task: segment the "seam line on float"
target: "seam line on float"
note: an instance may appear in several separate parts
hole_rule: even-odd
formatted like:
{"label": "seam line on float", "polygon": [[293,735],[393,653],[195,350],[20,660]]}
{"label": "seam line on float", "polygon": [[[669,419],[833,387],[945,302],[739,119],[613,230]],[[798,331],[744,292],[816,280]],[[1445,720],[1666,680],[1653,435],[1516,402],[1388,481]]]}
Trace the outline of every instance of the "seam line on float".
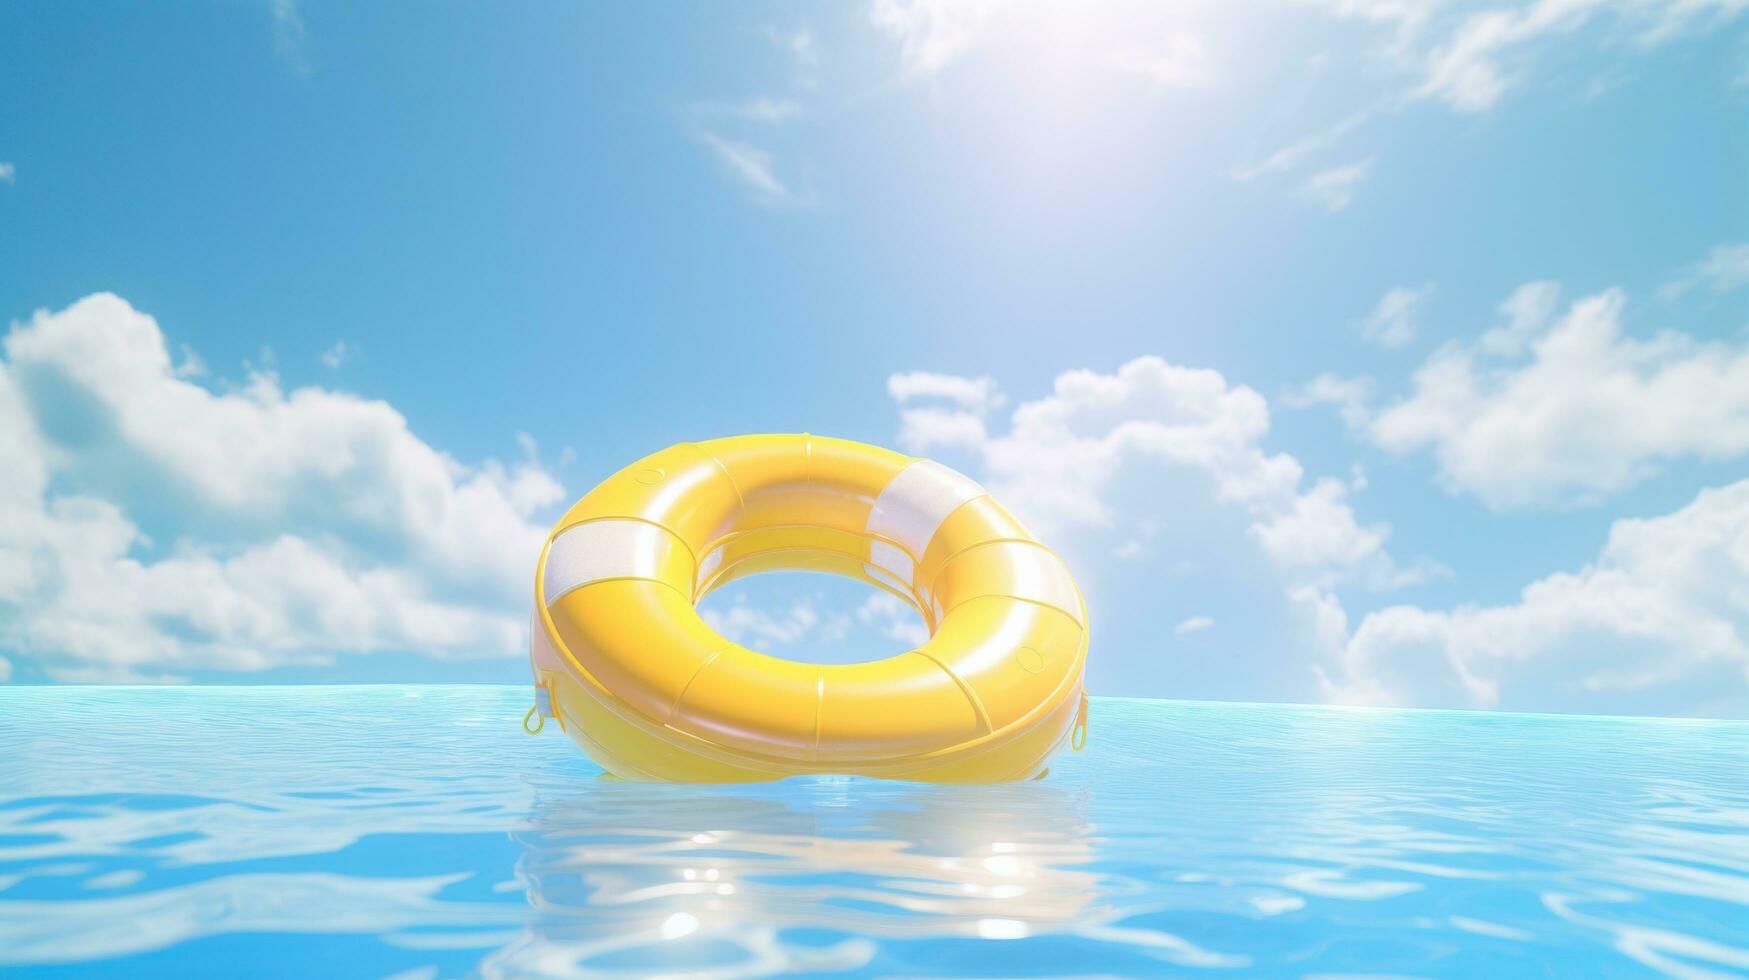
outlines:
{"label": "seam line on float", "polygon": [[994,734],[994,729],[986,710],[977,694],[963,678],[945,663],[930,654],[918,649],[911,652],[928,660],[933,663],[949,676],[960,689],[972,707],[984,734]]}
{"label": "seam line on float", "polygon": [[1000,544],[1016,544],[1029,545],[1045,552],[1055,558],[1061,563],[1061,559],[1054,550],[1043,544],[1035,539],[1015,537],[998,537],[984,540],[967,545],[952,553],[942,562],[941,566],[944,570],[953,561],[965,554],[983,547]]}
{"label": "seam line on float", "polygon": [[742,515],[746,513],[746,500],[737,482],[728,468],[714,453],[705,450],[698,443],[689,443],[696,449],[708,457],[723,474],[735,491]]}
{"label": "seam line on float", "polygon": [[1069,618],[1078,628],[1085,629],[1085,625],[1079,615],[1047,601],[999,592],[986,592],[963,599],[952,607],[945,608],[942,616],[943,620],[959,607],[983,598],[1003,598],[1025,603],[1056,612]]}
{"label": "seam line on float", "polygon": [[698,666],[683,686],[672,703],[669,714],[670,721],[678,717],[681,705],[691,686],[709,665],[723,653],[729,647],[725,646],[714,651]]}

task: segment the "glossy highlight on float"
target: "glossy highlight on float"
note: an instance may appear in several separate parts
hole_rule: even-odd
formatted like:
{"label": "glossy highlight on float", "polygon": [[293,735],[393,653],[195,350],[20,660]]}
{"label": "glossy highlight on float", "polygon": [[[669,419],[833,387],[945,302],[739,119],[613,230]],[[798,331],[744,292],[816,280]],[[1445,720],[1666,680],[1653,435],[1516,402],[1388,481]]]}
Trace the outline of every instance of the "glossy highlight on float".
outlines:
{"label": "glossy highlight on float", "polygon": [[[630,780],[736,782],[830,773],[949,783],[1001,782],[1043,777],[1049,757],[1067,740],[1078,749],[1085,738],[1087,704],[1083,681],[1088,635],[1085,604],[1067,568],[977,483],[940,464],[857,442],[802,434],[744,436],[676,445],[630,465],[594,488],[561,518],[543,549],[536,570],[530,657],[538,696],[524,725],[536,732],[550,717],[611,775]],[[696,612],[697,600],[728,581],[758,573],[798,570],[840,574],[883,589],[916,607],[930,631],[926,644],[880,661],[823,666],[783,660],[734,644],[713,631]]]}

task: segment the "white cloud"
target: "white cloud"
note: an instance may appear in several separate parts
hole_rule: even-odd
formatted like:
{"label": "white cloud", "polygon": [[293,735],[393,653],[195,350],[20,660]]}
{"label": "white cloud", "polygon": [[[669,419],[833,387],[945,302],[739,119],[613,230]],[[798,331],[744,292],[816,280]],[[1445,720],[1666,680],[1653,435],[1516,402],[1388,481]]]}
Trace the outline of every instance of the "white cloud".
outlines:
{"label": "white cloud", "polygon": [[1408,72],[1415,81],[1403,95],[1405,101],[1435,99],[1460,112],[1477,113],[1493,109],[1510,90],[1532,76],[1535,62],[1561,37],[1574,35],[1595,20],[1611,20],[1614,30],[1597,32],[1598,47],[1620,46],[1621,39],[1630,37],[1639,48],[1647,48],[1728,21],[1749,7],[1743,0],[1642,0],[1632,3],[1614,3],[1609,0],[1546,0],[1490,6],[1336,0],[1315,0],[1338,16],[1367,20],[1390,31],[1380,60]]}
{"label": "white cloud", "polygon": [[704,609],[701,616],[711,628],[732,642],[756,649],[793,646],[807,638],[820,623],[820,616],[809,602],[797,600],[782,612],[775,614],[744,603],[733,605],[726,610]]}
{"label": "white cloud", "polygon": [[10,183],[14,183],[16,176],[16,167],[12,162],[0,161],[0,182]]}
{"label": "white cloud", "polygon": [[1708,255],[1659,288],[1659,297],[1671,301],[1699,286],[1719,293],[1728,292],[1749,286],[1749,243],[1732,243],[1715,246]]}
{"label": "white cloud", "polygon": [[[725,131],[746,130],[752,125],[772,129],[800,120],[804,114],[803,104],[796,98],[762,95],[737,102],[707,101],[696,103],[690,109],[692,136],[707,147],[721,168],[747,192],[755,203],[768,207],[809,208],[813,203],[811,195],[780,175],[775,155],[771,151],[746,139],[722,135]],[[793,84],[798,89],[812,89],[818,60],[813,34],[804,28],[789,32],[767,27],[767,39],[790,54],[798,72]]]}
{"label": "white cloud", "polygon": [[1374,395],[1375,386],[1372,380],[1365,377],[1347,378],[1326,371],[1305,385],[1289,389],[1283,393],[1282,403],[1291,408],[1307,408],[1322,405],[1334,405],[1345,425],[1353,429],[1364,427],[1370,417],[1370,403]]}
{"label": "white cloud", "polygon": [[905,408],[901,414],[901,425],[897,438],[898,445],[910,453],[924,454],[945,450],[979,451],[989,439],[984,420],[977,415],[963,410],[928,407]]}
{"label": "white cloud", "polygon": [[1607,0],[1538,0],[1529,4],[1476,11],[1464,17],[1445,41],[1427,52],[1421,66],[1424,78],[1411,94],[1416,98],[1437,98],[1459,112],[1476,113],[1494,108],[1508,90],[1527,76],[1538,47],[1559,36],[1576,32],[1598,14],[1612,15],[1627,29],[1636,31],[1639,44],[1647,48],[1679,36],[1699,26],[1704,27],[1727,20],[1749,8],[1742,0],[1656,0],[1632,4],[1612,3]]}
{"label": "white cloud", "polygon": [[882,635],[905,644],[908,649],[922,646],[929,638],[928,631],[918,611],[906,602],[888,593],[882,592],[871,596],[857,609],[855,614],[857,621],[866,627],[875,629]]}
{"label": "white cloud", "polygon": [[[1346,613],[1338,598],[1328,590],[1310,586],[1297,586],[1289,590],[1288,596],[1308,642],[1317,650],[1333,653],[1341,650],[1348,640],[1348,621]],[[1314,671],[1329,697],[1329,676],[1314,664]]]}
{"label": "white cloud", "polygon": [[977,452],[988,438],[984,420],[989,412],[1007,403],[994,380],[988,377],[968,378],[945,374],[920,371],[894,374],[888,378],[888,393],[901,408],[901,428],[897,442],[910,452],[925,453],[942,449],[959,449]]}
{"label": "white cloud", "polygon": [[991,17],[1001,4],[992,0],[875,0],[871,9],[871,20],[875,26],[896,40],[900,46],[901,73],[907,77],[928,77],[936,75],[975,45]]}
{"label": "white cloud", "polygon": [[723,138],[705,131],[698,138],[709,148],[728,173],[739,181],[757,203],[768,206],[802,206],[808,203],[808,198],[796,192],[776,175],[773,154],[747,143]]}
{"label": "white cloud", "polygon": [[1362,527],[1346,502],[1347,487],[1341,480],[1326,478],[1316,482],[1308,492],[1294,496],[1286,509],[1270,518],[1267,523],[1258,523],[1250,529],[1267,554],[1279,565],[1285,567],[1312,567],[1328,565],[1351,567],[1381,553],[1387,530],[1381,527]]}
{"label": "white cloud", "polygon": [[1173,632],[1179,635],[1185,635],[1205,631],[1215,626],[1213,618],[1205,616],[1192,616],[1175,625]]}
{"label": "white cloud", "polygon": [[1570,32],[1581,26],[1603,4],[1602,0],[1541,0],[1516,8],[1493,8],[1469,14],[1447,40],[1428,54],[1424,64],[1424,78],[1413,94],[1417,97],[1439,99],[1461,112],[1478,112],[1492,108],[1514,80],[1509,61],[1531,43],[1552,35]]}
{"label": "white cloud", "polygon": [[1368,615],[1350,637],[1337,644],[1328,669],[1320,671],[1328,697],[1348,702],[1421,706],[1742,716],[1749,713],[1749,558],[1749,479],[1702,493],[1685,508],[1660,518],[1616,520],[1598,559],[1575,572],[1555,573],[1526,586],[1516,603],[1435,611],[1401,605]]}
{"label": "white cloud", "polygon": [[993,408],[1000,408],[1005,401],[995,381],[987,376],[973,379],[947,374],[920,371],[893,374],[887,384],[889,395],[901,405],[917,399],[938,398],[980,415]]}
{"label": "white cloud", "polygon": [[1558,309],[1560,293],[1559,283],[1544,280],[1522,284],[1500,304],[1499,311],[1506,318],[1504,323],[1485,332],[1479,340],[1480,350],[1502,357],[1515,357],[1525,351],[1534,339],[1542,333]]}
{"label": "white cloud", "polygon": [[538,465],[466,467],[418,439],[389,405],[318,387],[284,392],[274,374],[256,373],[234,390],[215,391],[178,375],[156,322],[114,295],[98,294],[13,327],[0,371],[0,520],[0,644],[57,679],[162,679],[201,669],[253,671],[286,664],[324,663],[344,654],[400,649],[443,657],[500,656],[522,652],[528,575],[545,532],[533,514],[557,502],[562,488]]}
{"label": "white cloud", "polygon": [[1398,455],[1428,449],[1438,462],[1442,481],[1453,490],[1473,494],[1495,509],[1585,504],[1644,479],[1673,459],[1729,459],[1749,452],[1749,346],[1724,342],[1705,343],[1672,331],[1642,341],[1622,335],[1623,293],[1615,288],[1578,300],[1552,325],[1553,292],[1549,283],[1521,288],[1502,308],[1511,319],[1473,345],[1450,344],[1433,354],[1415,375],[1413,394],[1377,414],[1368,430],[1373,442]]}
{"label": "white cloud", "polygon": [[1288,173],[1298,169],[1301,163],[1335,145],[1374,118],[1379,110],[1375,108],[1370,108],[1352,114],[1323,129],[1280,148],[1256,163],[1237,167],[1230,174],[1232,179],[1243,182],[1270,175]]}
{"label": "white cloud", "polygon": [[320,362],[330,369],[337,369],[350,360],[356,357],[358,351],[354,345],[343,340],[337,342],[319,356]]}
{"label": "white cloud", "polygon": [[[1303,470],[1291,455],[1265,453],[1259,446],[1270,425],[1266,400],[1251,388],[1229,385],[1219,372],[1179,367],[1147,355],[1128,362],[1112,375],[1077,369],[1057,376],[1051,395],[1015,406],[1005,434],[995,434],[967,429],[955,446],[973,455],[988,486],[1033,529],[1042,533],[1113,526],[1119,517],[1110,496],[1123,469],[1139,465],[1166,466],[1204,477],[1215,501],[1238,508],[1249,518],[1252,543],[1292,581],[1329,583],[1343,580],[1371,586],[1395,585],[1421,574],[1402,571],[1383,549],[1390,530],[1384,525],[1360,525],[1345,499],[1350,489],[1339,481],[1323,481],[1302,492]],[[915,434],[913,419],[906,418],[903,430]]]}
{"label": "white cloud", "polygon": [[[1607,0],[1547,0],[1487,6],[1389,0],[1305,0],[1310,7],[1321,8],[1337,18],[1362,21],[1383,31],[1383,41],[1369,56],[1352,60],[1372,66],[1369,84],[1380,86],[1361,108],[1270,153],[1259,162],[1234,168],[1232,178],[1245,182],[1264,175],[1292,173],[1343,142],[1369,121],[1434,101],[1463,114],[1483,113],[1497,107],[1511,90],[1536,77],[1537,63],[1563,39],[1582,36],[1599,48],[1648,50],[1735,18],[1749,7],[1745,0],[1641,0],[1631,3],[1612,3]],[[1605,29],[1580,35],[1593,22],[1606,22]],[[1324,199],[1346,203],[1352,194],[1335,194]],[[1321,175],[1344,176],[1343,168],[1324,169]],[[1597,79],[1583,79],[1580,87],[1594,90]],[[1301,196],[1318,191],[1301,185]]]}
{"label": "white cloud", "polygon": [[1361,324],[1363,336],[1387,349],[1400,349],[1413,341],[1419,329],[1421,315],[1427,301],[1433,290],[1433,284],[1429,283],[1418,287],[1398,287],[1388,290],[1380,299],[1372,311]]}
{"label": "white cloud", "polygon": [[1301,198],[1332,213],[1344,210],[1351,204],[1360,184],[1369,177],[1374,161],[1370,158],[1321,171],[1310,176],[1299,186],[1298,193]]}
{"label": "white cloud", "polygon": [[207,375],[207,368],[203,359],[188,344],[180,344],[180,358],[172,373],[179,378],[198,378]]}

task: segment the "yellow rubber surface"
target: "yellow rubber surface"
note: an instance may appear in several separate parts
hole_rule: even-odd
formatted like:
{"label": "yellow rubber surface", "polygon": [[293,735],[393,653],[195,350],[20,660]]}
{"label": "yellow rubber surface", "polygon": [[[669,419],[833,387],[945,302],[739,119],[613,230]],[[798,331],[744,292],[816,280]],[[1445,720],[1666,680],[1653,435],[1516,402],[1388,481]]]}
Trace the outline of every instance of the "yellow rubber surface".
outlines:
{"label": "yellow rubber surface", "polygon": [[[606,771],[624,779],[715,782],[763,780],[808,773],[838,773],[941,782],[994,782],[1033,778],[1086,715],[1082,678],[1088,642],[1085,604],[1065,566],[976,483],[938,464],[847,440],[792,434],[743,436],[674,446],[628,466],[586,495],[559,520],[537,564],[531,650],[539,713],[559,724]],[[746,574],[782,570],[821,571],[857,577],[916,606],[931,632],[925,645],[879,661],[846,665],[806,664],[775,658],[730,642],[711,629],[695,611],[699,597]]]}

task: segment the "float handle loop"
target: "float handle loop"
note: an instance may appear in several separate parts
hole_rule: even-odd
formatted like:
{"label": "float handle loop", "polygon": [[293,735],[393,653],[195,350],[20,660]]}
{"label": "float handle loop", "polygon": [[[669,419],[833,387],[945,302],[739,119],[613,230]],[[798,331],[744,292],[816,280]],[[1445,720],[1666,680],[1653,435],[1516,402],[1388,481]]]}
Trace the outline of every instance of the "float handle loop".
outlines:
{"label": "float handle loop", "polygon": [[530,735],[540,734],[544,727],[545,717],[541,715],[531,728],[530,721],[537,718],[538,706],[531,706],[524,718],[522,724],[524,731]]}
{"label": "float handle loop", "polygon": [[1071,737],[1071,743],[1073,751],[1080,752],[1085,747],[1088,727],[1089,701],[1088,696],[1084,689],[1081,693],[1078,713]]}

